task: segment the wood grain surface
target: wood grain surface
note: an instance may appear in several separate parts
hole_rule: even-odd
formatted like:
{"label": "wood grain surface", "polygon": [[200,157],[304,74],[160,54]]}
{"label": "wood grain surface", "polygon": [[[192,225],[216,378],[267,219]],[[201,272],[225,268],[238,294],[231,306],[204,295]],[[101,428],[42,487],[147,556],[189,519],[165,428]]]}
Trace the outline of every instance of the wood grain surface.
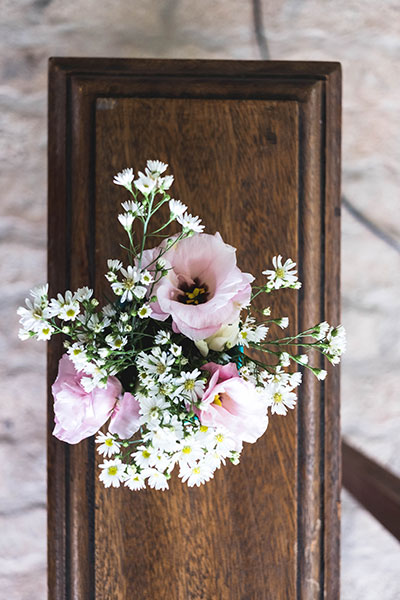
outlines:
{"label": "wood grain surface", "polygon": [[[109,289],[104,277],[107,258],[124,258],[119,246],[124,233],[116,218],[127,193],[112,183],[112,176],[127,165],[140,170],[148,158],[167,161],[176,179],[172,195],[189,205],[193,214],[199,214],[210,234],[219,231],[226,242],[236,246],[239,267],[258,276],[277,252],[299,261],[303,291],[286,290],[270,300],[276,314],[290,316],[292,330],[323,320],[339,320],[339,175],[340,153],[340,67],[333,63],[301,63],[95,59],[51,59],[50,68],[49,107],[49,278],[52,292],[90,283],[101,298]],[[49,393],[49,598],[57,600],[77,599],[230,600],[338,598],[339,548],[339,411],[338,376],[330,376],[324,385],[306,376],[297,409],[285,418],[273,417],[265,436],[255,445],[245,445],[240,466],[227,466],[216,473],[214,480],[197,490],[182,485],[174,473],[169,492],[106,490],[97,480],[98,470],[92,439],[71,447],[52,438],[52,400]],[[62,347],[49,344],[49,387],[54,379]]]}

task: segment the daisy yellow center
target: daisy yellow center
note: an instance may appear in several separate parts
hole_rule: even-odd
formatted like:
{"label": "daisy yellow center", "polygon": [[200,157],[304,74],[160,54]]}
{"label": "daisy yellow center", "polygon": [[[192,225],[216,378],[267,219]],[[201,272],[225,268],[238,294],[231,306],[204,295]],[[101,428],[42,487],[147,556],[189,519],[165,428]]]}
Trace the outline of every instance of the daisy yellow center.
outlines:
{"label": "daisy yellow center", "polygon": [[248,335],[248,332],[244,331],[241,331],[241,336],[243,339],[247,339]]}
{"label": "daisy yellow center", "polygon": [[274,402],[277,403],[282,402],[282,394],[278,392],[277,391],[274,395]]}
{"label": "daisy yellow center", "polygon": [[122,345],[122,340],[120,339],[116,339],[114,343],[115,346],[117,347],[121,347]]}
{"label": "daisy yellow center", "polygon": [[224,436],[220,433],[216,435],[216,438],[217,442],[222,442],[224,440]]}
{"label": "daisy yellow center", "polygon": [[182,449],[182,453],[186,454],[190,454],[192,450],[190,446],[186,446]]}
{"label": "daisy yellow center", "polygon": [[49,333],[50,329],[47,327],[48,328],[43,328],[42,333],[43,331],[43,334],[47,335]]}
{"label": "daisy yellow center", "polygon": [[149,452],[147,450],[143,450],[142,455],[145,459],[147,459],[151,456]]}
{"label": "daisy yellow center", "polygon": [[147,310],[146,308],[142,308],[139,312],[140,312],[140,315],[146,315],[147,311]]}
{"label": "daisy yellow center", "polygon": [[129,290],[133,288],[135,284],[133,280],[131,279],[125,279],[124,282],[124,287]]}
{"label": "daisy yellow center", "polygon": [[112,466],[108,468],[108,474],[112,476],[115,476],[117,474],[118,470],[117,466]]}
{"label": "daisy yellow center", "polygon": [[160,363],[159,362],[156,368],[158,374],[163,374],[166,370],[166,366],[164,364]]}
{"label": "daisy yellow center", "polygon": [[74,309],[68,309],[66,314],[68,314],[66,315],[70,317],[74,316],[75,312]]}
{"label": "daisy yellow center", "polygon": [[282,278],[284,278],[285,274],[285,272],[283,268],[278,268],[277,267],[276,272],[277,277]]}
{"label": "daisy yellow center", "polygon": [[190,391],[194,390],[195,384],[194,380],[190,379],[189,379],[185,382],[184,386],[185,390]]}
{"label": "daisy yellow center", "polygon": [[214,397],[213,403],[219,406],[222,406],[222,403],[220,399],[220,394],[216,394]]}
{"label": "daisy yellow center", "polygon": [[199,467],[195,467],[193,470],[193,474],[197,474],[196,475],[200,474],[200,469]]}
{"label": "daisy yellow center", "polygon": [[109,438],[105,440],[105,445],[109,447],[112,447],[113,443],[113,439]]}
{"label": "daisy yellow center", "polygon": [[81,352],[81,350],[79,349],[74,349],[73,352],[74,356],[78,356]]}
{"label": "daisy yellow center", "polygon": [[200,431],[204,433],[208,431],[208,427],[203,425],[201,426],[200,427]]}

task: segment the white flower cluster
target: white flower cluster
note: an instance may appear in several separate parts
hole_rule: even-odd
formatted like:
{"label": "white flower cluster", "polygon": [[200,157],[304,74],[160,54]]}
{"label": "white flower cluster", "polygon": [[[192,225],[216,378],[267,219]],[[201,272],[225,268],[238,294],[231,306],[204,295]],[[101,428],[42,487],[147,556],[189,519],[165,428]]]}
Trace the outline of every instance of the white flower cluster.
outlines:
{"label": "white flower cluster", "polygon": [[322,322],[314,328],[310,335],[319,341],[316,344],[330,362],[335,365],[339,363],[341,355],[345,352],[347,343],[346,342],[346,335],[345,328],[341,325],[334,327],[330,326],[327,322]]}
{"label": "white flower cluster", "polygon": [[264,325],[257,325],[254,317],[247,316],[246,320],[242,323],[240,329],[239,333],[238,338],[239,343],[246,347],[249,347],[249,343],[254,343],[256,344],[264,340],[267,335],[269,328]]}
{"label": "white flower cluster", "polygon": [[[155,336],[166,349],[156,346],[149,352],[142,352],[137,356],[138,382],[135,396],[140,405],[141,440],[126,444],[126,457],[121,451],[121,445],[114,434],[99,434],[96,440],[100,445],[98,449],[99,453],[107,457],[116,454],[116,458],[106,461],[100,466],[101,470],[100,479],[106,487],[112,486],[117,487],[122,483],[134,491],[148,486],[160,490],[168,489],[168,481],[175,466],[179,465],[179,476],[188,486],[201,485],[212,478],[215,471],[228,459],[235,463],[240,459],[236,442],[225,429],[202,426],[194,411],[199,404],[207,381],[199,369],[183,369],[189,363],[182,355],[182,348],[170,342],[170,337],[163,329]],[[132,453],[132,444],[135,449]]]}
{"label": "white flower cluster", "polygon": [[[136,216],[145,221],[147,216],[146,208],[150,208],[150,215],[152,214],[154,197],[158,194],[164,195],[164,199],[160,202],[158,208],[165,202],[169,202],[170,215],[170,219],[167,224],[175,220],[182,226],[182,231],[185,237],[197,233],[201,233],[204,229],[199,216],[193,216],[187,212],[187,206],[180,201],[170,198],[166,193],[171,186],[174,180],[173,175],[160,176],[168,169],[168,164],[162,162],[157,160],[148,160],[144,173],[139,171],[138,177],[134,182],[134,174],[131,168],[123,170],[114,177],[114,183],[122,186],[129,190],[134,197],[134,201],[122,202],[122,208],[126,211],[118,216],[119,221],[126,231],[130,234]],[[145,197],[140,201],[137,196],[137,190]],[[132,181],[134,184],[134,190],[132,187]]]}
{"label": "white flower cluster", "polygon": [[[283,288],[300,289],[295,262],[274,255],[271,268],[263,271],[268,281],[261,286],[249,285],[254,278],[235,267],[229,272],[234,278],[218,288],[215,284],[214,261],[223,271],[227,260],[214,260],[231,248],[216,236],[200,236],[204,229],[198,216],[192,216],[183,202],[170,197],[168,191],[173,182],[173,175],[164,175],[168,165],[158,160],[148,160],[144,171],[135,176],[132,168],[125,169],[114,177],[114,183],[127,189],[132,197],[121,204],[123,210],[118,218],[129,239],[127,267],[118,259],[109,259],[105,276],[115,296],[114,301],[101,308],[91,289],[84,287],[48,298],[48,285],[32,289],[25,306],[19,308],[21,339],[49,340],[55,334],[64,334],[70,338],[63,343],[68,353],[60,360],[57,380],[60,391],[54,391],[56,422],[54,436],[74,444],[97,431],[98,453],[104,457],[99,477],[106,487],[123,485],[132,490],[150,488],[165,490],[175,466],[181,480],[190,487],[199,486],[213,478],[215,471],[228,461],[238,465],[243,442],[253,443],[266,431],[269,416],[275,414],[283,416],[297,405],[296,389],[301,383],[303,373],[286,371],[291,365],[308,369],[320,380],[326,379],[327,371],[308,365],[307,350],[317,350],[335,365],[347,347],[344,326],[332,327],[325,321],[301,333],[275,337],[273,329],[289,327],[289,317],[271,318],[271,308],[262,309],[263,321],[255,318],[251,303],[260,294]],[[150,224],[151,217],[164,205],[169,208],[169,218],[156,230]],[[180,233],[172,235],[163,231],[174,221],[182,227]],[[155,248],[145,251],[152,236],[164,238]],[[182,252],[170,252],[176,244],[182,244]],[[198,248],[208,244],[204,256],[199,256]],[[142,239],[137,243],[138,225],[142,225]],[[109,419],[109,433],[99,432]],[[99,401],[110,408],[97,411]],[[200,233],[199,241],[188,238]],[[243,291],[237,295],[238,281]]]}

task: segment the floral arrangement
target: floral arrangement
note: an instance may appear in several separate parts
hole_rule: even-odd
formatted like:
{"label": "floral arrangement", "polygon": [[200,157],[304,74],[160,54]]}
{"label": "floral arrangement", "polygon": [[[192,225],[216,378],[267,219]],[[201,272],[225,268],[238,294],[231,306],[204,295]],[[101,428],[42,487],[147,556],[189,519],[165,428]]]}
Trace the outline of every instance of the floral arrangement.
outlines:
{"label": "floral arrangement", "polygon": [[[178,475],[189,487],[210,481],[216,470],[229,461],[238,465],[244,442],[253,443],[267,430],[269,414],[285,415],[296,405],[296,388],[301,384],[302,373],[286,367],[299,365],[308,369],[321,381],[326,377],[326,371],[308,364],[307,350],[319,350],[332,364],[337,364],[345,347],[345,332],[342,326],[334,327],[322,322],[295,336],[278,337],[269,335],[269,329],[278,331],[288,326],[288,317],[272,317],[268,307],[261,311],[254,309],[253,300],[261,294],[267,295],[283,288],[300,289],[295,262],[278,256],[272,259],[272,268],[264,271],[264,284],[256,287],[252,274],[241,272],[236,263],[236,249],[224,242],[219,234],[206,234],[199,218],[188,213],[186,205],[169,195],[174,176],[165,174],[168,164],[148,160],[145,170],[135,177],[132,169],[125,169],[114,177],[114,184],[125,187],[131,198],[122,203],[123,211],[118,218],[128,237],[127,264],[115,259],[108,260],[107,280],[116,299],[101,308],[91,289],[85,287],[49,298],[47,285],[33,289],[25,307],[20,307],[20,339],[48,340],[56,334],[66,335],[65,352],[59,363],[58,375],[53,385],[55,424],[53,435],[73,445],[95,434],[98,452],[104,457],[99,477],[106,487],[124,485],[135,491],[147,487],[165,491],[175,465],[179,467]],[[152,217],[167,206],[170,214],[161,227],[152,230]],[[181,227],[179,233],[169,236],[165,230],[173,221]],[[157,238],[157,245],[146,250],[150,238]],[[135,232],[135,222],[141,226],[140,237]],[[108,420],[107,433],[99,431]]]}

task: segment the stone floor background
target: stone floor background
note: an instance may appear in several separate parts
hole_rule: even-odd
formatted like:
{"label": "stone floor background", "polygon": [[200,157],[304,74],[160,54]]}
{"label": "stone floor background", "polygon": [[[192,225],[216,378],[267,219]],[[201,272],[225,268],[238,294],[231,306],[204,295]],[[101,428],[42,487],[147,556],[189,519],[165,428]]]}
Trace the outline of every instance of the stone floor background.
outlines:
{"label": "stone floor background", "polygon": [[[1,263],[0,347],[2,392],[0,420],[0,533],[0,591],[9,600],[42,600],[46,597],[45,552],[45,417],[44,388],[45,360],[44,345],[18,342],[15,307],[23,301],[27,289],[45,279],[46,207],[46,108],[47,60],[50,55],[259,59],[264,55],[256,41],[250,0],[127,0],[0,0],[0,231]],[[343,366],[342,418],[344,434],[356,445],[400,475],[399,397],[400,225],[399,195],[400,189],[400,103],[400,6],[397,0],[290,0],[262,3],[262,13],[270,56],[274,59],[342,61],[344,71],[343,192],[357,209],[383,232],[392,245],[374,235],[347,210],[343,210],[343,321],[348,331],[349,347]],[[342,600],[400,599],[400,545],[347,494],[343,492]]]}

